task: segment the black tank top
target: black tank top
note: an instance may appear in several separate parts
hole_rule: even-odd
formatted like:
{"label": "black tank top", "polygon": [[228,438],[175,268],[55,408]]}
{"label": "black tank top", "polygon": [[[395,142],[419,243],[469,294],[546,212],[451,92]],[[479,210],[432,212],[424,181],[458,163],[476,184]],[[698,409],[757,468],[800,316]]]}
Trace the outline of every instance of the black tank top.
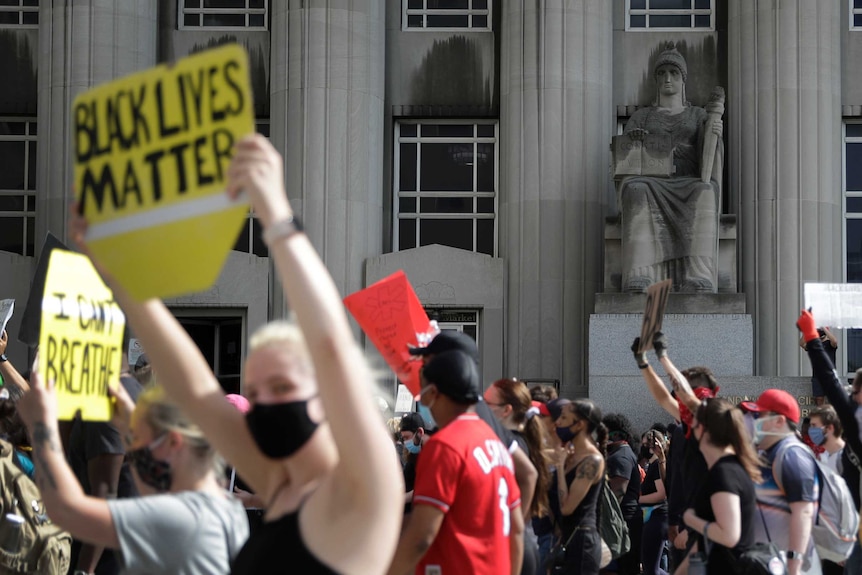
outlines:
{"label": "black tank top", "polygon": [[289,567],[289,572],[307,575],[340,575],[317,559],[305,545],[299,527],[299,510],[271,522],[264,522],[250,538],[237,556],[231,571],[232,575],[251,575],[284,574]]}
{"label": "black tank top", "polygon": [[[590,528],[594,530],[597,528],[597,517],[596,513],[598,497],[603,483],[601,481],[591,486],[584,498],[571,515],[561,515],[560,520],[560,526],[564,541],[569,537],[576,528]],[[576,471],[585,460],[592,456],[582,459],[577,465],[566,474],[566,482],[569,487],[575,478]]]}

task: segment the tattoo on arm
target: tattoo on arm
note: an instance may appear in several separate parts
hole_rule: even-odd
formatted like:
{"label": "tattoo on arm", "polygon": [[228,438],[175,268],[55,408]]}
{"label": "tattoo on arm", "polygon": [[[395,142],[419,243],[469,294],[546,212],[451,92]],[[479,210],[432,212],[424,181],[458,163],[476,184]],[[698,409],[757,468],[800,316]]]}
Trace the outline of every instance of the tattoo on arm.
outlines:
{"label": "tattoo on arm", "polygon": [[32,432],[33,454],[34,461],[39,469],[36,475],[38,487],[43,490],[47,487],[56,490],[57,488],[56,482],[48,467],[43,455],[43,450],[55,451],[59,451],[56,443],[54,439],[52,430],[42,422],[38,422],[33,427]]}
{"label": "tattoo on arm", "polygon": [[591,481],[595,480],[598,474],[599,464],[595,457],[590,456],[581,463],[578,467],[576,478],[581,479],[587,479]]}

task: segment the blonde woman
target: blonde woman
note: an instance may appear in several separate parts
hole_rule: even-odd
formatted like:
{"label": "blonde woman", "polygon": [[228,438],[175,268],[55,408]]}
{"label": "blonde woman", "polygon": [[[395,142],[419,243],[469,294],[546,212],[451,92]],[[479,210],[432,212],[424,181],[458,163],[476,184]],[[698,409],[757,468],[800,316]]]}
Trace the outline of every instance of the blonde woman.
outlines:
{"label": "blonde woman", "polygon": [[[291,209],[283,183],[283,159],[266,138],[255,134],[237,142],[229,171],[227,191],[232,198],[245,191],[264,230],[263,236],[297,323],[276,322],[265,327],[250,340],[250,353],[244,367],[243,391],[252,406],[245,417],[224,400],[222,389],[201,352],[161,301],[135,302],[119,284],[107,278],[168,393],[181,405],[265,504],[265,519],[237,558],[232,573],[240,574],[283,573],[287,564],[293,572],[308,574],[372,575],[386,572],[397,544],[402,512],[401,499],[393,495],[404,491],[400,465],[392,453],[392,443],[371,390],[372,374],[352,334],[337,288]],[[74,216],[69,226],[73,240],[85,250],[86,222]]]}
{"label": "blonde woman", "polygon": [[74,538],[86,543],[118,550],[125,574],[160,573],[183,575],[226,574],[248,536],[248,521],[242,505],[227,494],[220,484],[222,461],[202,433],[158,387],[149,388],[141,394],[135,407],[121,385],[117,384],[117,417],[114,422],[120,429],[127,428],[128,457],[132,463],[132,474],[143,497],[108,500],[86,495],[66,461],[60,444],[57,420],[56,395],[53,382],[43,383],[35,367],[31,375],[31,389],[19,403],[19,411],[29,428],[32,439],[36,478],[48,514],[54,522],[70,532]]}

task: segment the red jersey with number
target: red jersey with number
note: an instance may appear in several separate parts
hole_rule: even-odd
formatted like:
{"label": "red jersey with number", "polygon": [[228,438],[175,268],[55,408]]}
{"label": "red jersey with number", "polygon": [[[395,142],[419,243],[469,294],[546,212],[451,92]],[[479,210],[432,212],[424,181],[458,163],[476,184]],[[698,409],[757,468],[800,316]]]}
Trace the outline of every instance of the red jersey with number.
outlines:
{"label": "red jersey with number", "polygon": [[500,575],[510,573],[510,548],[511,514],[520,512],[520,492],[516,482],[511,455],[490,427],[472,412],[462,415],[437,432],[423,447],[417,465],[413,505],[434,505],[446,515],[433,543],[416,568],[415,575]]}

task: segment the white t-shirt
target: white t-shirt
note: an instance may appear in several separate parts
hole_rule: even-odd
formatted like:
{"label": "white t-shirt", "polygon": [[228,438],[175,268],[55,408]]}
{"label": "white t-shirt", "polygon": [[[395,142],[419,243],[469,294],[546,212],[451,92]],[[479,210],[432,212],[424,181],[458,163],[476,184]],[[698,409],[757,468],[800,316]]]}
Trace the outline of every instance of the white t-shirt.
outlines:
{"label": "white t-shirt", "polygon": [[842,456],[843,448],[831,454],[827,451],[820,453],[817,457],[820,462],[834,471],[840,474],[840,471],[838,467]]}
{"label": "white t-shirt", "polygon": [[227,495],[221,496],[195,491],[107,501],[119,540],[124,575],[149,575],[160,573],[179,575],[206,575],[229,574],[231,562],[244,544],[249,534],[247,515],[241,503]]}

